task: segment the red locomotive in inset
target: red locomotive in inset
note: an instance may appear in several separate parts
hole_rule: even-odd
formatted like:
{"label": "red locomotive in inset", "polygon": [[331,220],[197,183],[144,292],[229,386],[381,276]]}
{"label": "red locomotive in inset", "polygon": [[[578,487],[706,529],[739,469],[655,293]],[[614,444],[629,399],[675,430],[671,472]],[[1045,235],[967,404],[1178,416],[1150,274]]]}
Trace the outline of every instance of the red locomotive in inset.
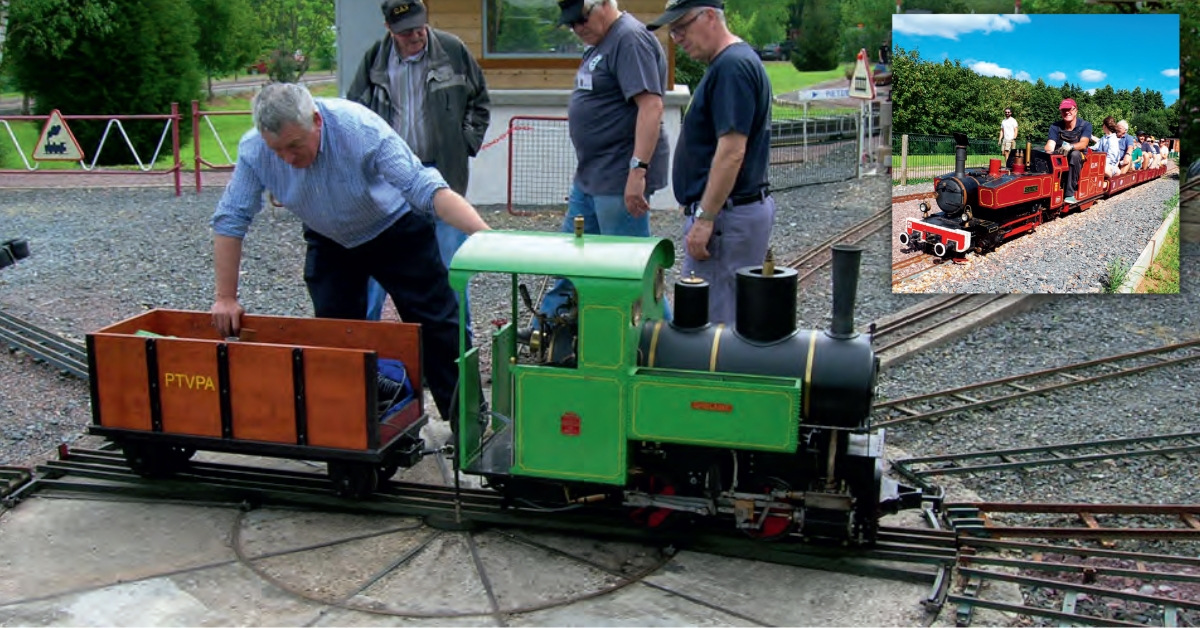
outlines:
{"label": "red locomotive in inset", "polygon": [[955,133],[956,147],[955,171],[935,178],[933,183],[939,213],[930,214],[931,208],[925,201],[921,203],[922,219],[908,219],[899,238],[902,245],[923,248],[938,256],[956,256],[972,251],[978,254],[987,253],[1006,240],[1063,214],[1086,210],[1098,200],[1165,174],[1165,166],[1108,177],[1105,173],[1106,154],[1085,150],[1075,203],[1064,203],[1064,181],[1069,169],[1067,156],[1026,147],[1024,159],[1015,150],[1010,156],[1008,166],[1002,169],[1000,159],[992,159],[989,168],[965,168],[967,140],[965,134]]}

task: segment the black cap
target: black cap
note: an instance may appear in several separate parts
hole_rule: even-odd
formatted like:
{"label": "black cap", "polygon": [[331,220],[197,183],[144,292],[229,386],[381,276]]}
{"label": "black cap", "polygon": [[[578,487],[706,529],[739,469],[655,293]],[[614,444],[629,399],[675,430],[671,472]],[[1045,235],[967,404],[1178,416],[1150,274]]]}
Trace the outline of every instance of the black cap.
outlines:
{"label": "black cap", "polygon": [[421,0],[384,0],[381,7],[389,28],[394,34],[417,27],[424,26],[427,22],[427,16],[425,8]]}
{"label": "black cap", "polygon": [[646,25],[647,29],[652,31],[677,20],[693,8],[706,7],[720,9],[724,9],[724,4],[723,0],[671,0],[667,3],[664,14]]}
{"label": "black cap", "polygon": [[559,0],[557,3],[561,11],[558,21],[558,25],[569,25],[584,20],[584,0]]}

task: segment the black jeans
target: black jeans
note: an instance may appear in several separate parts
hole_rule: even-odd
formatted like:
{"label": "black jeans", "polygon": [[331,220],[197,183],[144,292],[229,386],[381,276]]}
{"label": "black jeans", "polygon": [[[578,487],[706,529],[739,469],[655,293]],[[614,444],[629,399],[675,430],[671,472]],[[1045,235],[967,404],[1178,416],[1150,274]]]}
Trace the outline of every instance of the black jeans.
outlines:
{"label": "black jeans", "polygon": [[305,226],[304,233],[307,249],[304,277],[317,317],[361,320],[366,318],[368,277],[374,276],[393,299],[402,320],[422,325],[423,372],[442,418],[453,421],[449,408],[459,374],[455,362],[459,355],[458,304],[448,280],[448,273],[441,260],[432,216],[409,211],[373,240],[354,248],[346,248]]}
{"label": "black jeans", "polygon": [[1078,184],[1080,177],[1083,157],[1081,152],[1077,150],[1072,150],[1068,155],[1069,168],[1066,179],[1065,192],[1065,196],[1074,196],[1077,190]]}

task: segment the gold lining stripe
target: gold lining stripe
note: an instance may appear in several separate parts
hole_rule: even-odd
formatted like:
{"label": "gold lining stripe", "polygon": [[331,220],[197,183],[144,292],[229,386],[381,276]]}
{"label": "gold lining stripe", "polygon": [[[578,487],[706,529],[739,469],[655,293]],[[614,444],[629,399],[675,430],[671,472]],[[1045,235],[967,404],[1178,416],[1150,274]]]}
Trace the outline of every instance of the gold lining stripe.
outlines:
{"label": "gold lining stripe", "polygon": [[663,322],[661,319],[656,324],[652,333],[652,337],[648,359],[648,367],[654,367],[655,363],[656,351],[659,335]]}
{"label": "gold lining stripe", "polygon": [[813,330],[810,335],[809,350],[803,384],[803,393],[804,397],[803,416],[808,417],[810,410],[811,388],[811,378],[814,360],[815,350],[815,345],[817,337],[817,331]]}
{"label": "gold lining stripe", "polygon": [[723,324],[719,324],[715,331],[710,357],[710,372],[715,372],[716,363],[719,351],[719,347],[721,332],[725,325]]}

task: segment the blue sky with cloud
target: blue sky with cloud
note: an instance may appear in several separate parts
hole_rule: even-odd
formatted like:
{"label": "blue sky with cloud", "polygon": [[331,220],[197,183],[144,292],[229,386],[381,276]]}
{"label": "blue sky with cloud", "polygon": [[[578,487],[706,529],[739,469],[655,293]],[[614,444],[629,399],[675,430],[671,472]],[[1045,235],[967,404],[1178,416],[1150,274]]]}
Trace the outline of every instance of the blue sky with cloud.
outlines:
{"label": "blue sky with cloud", "polygon": [[[1179,19],[1176,15],[983,15],[900,14],[893,16],[893,45],[908,50],[918,50],[922,59],[928,61],[957,60],[981,75],[1006,77],[1033,82],[1040,78],[1053,87],[1069,82],[1090,91],[1108,84],[1115,90],[1140,88],[1159,91],[1168,107],[1179,98]],[[1123,38],[1123,44],[1113,45],[1118,38]]]}

